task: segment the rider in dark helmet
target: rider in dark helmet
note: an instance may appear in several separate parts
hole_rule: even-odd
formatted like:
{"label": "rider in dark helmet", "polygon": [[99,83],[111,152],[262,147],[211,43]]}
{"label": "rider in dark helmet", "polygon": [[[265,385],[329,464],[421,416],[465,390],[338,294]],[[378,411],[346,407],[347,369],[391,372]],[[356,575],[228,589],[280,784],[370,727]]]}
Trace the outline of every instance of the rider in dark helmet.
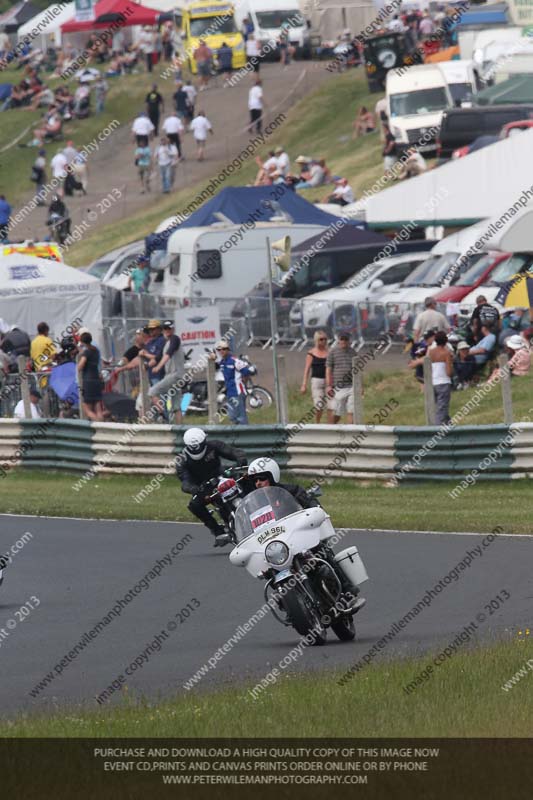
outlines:
{"label": "rider in dark helmet", "polygon": [[229,543],[230,537],[212,514],[208,507],[208,498],[201,493],[201,486],[204,482],[221,475],[224,470],[222,459],[235,462],[240,466],[246,466],[247,460],[245,453],[218,440],[208,441],[206,433],[201,428],[190,428],[184,434],[184,449],[178,457],[176,463],[177,476],[181,481],[183,492],[193,495],[188,507],[191,513],[204,523],[215,537],[214,547],[223,546]]}

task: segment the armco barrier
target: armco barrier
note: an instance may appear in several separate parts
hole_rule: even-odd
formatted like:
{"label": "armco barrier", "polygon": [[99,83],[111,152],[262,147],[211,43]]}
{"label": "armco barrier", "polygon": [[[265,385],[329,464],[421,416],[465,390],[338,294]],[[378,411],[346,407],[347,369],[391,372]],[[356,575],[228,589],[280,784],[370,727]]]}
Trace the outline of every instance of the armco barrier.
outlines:
{"label": "armco barrier", "polygon": [[323,474],[332,477],[348,477],[386,480],[392,477],[397,461],[394,428],[388,426],[372,427],[361,425],[307,425],[299,430],[290,438],[287,449],[288,455],[288,469],[296,474],[314,476]]}
{"label": "armco barrier", "polygon": [[90,469],[94,456],[91,444],[94,431],[90,422],[81,420],[59,419],[20,420],[21,431],[22,466],[83,471]]}
{"label": "armco barrier", "polygon": [[[481,480],[494,479],[509,479],[515,468],[512,442],[504,442],[511,430],[509,425],[485,425],[483,426],[458,426],[441,437],[438,427],[395,427],[397,464],[394,471],[401,474],[401,482],[417,480],[443,480],[466,475],[477,469]],[[494,453],[494,460],[480,471],[479,466],[490,453]],[[533,466],[533,437],[531,437],[531,457]],[[533,425],[529,424],[529,430],[533,429]]]}
{"label": "armco barrier", "polygon": [[[441,437],[437,427],[402,427],[347,425],[323,425],[205,426],[211,439],[218,439],[244,450],[249,460],[262,456],[274,457],[282,467],[297,475],[313,477],[346,477],[356,479],[390,480],[396,478],[398,483],[427,480],[458,479],[478,470],[477,480],[533,478],[533,422],[513,425],[460,426]],[[152,474],[159,472],[171,462],[183,446],[183,435],[188,426],[142,425],[98,423],[76,420],[23,420],[1,419],[0,424],[0,467],[4,465],[87,472],[91,475],[98,472]]]}
{"label": "armco barrier", "polygon": [[14,419],[0,419],[0,463],[4,469],[11,468],[19,463],[21,454],[17,452],[20,446],[21,432],[21,426],[18,420]]}

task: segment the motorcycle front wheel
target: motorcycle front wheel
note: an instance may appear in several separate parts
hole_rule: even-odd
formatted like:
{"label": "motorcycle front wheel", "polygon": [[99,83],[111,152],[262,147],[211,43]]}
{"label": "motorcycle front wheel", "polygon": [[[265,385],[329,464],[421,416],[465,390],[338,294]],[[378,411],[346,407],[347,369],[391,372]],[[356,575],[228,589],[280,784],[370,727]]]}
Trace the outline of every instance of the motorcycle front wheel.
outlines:
{"label": "motorcycle front wheel", "polygon": [[246,406],[248,411],[255,411],[263,408],[267,408],[271,406],[273,402],[273,397],[267,389],[257,386],[252,389],[246,396]]}
{"label": "motorcycle front wheel", "polygon": [[293,589],[282,596],[282,605],[292,625],[301,636],[308,636],[313,639],[312,644],[318,646],[323,646],[326,642],[326,630],[320,621],[320,617],[305,596],[301,590]]}
{"label": "motorcycle front wheel", "polygon": [[331,623],[331,628],[340,641],[352,641],[355,637],[356,634],[353,616],[345,616],[340,618],[336,621]]}

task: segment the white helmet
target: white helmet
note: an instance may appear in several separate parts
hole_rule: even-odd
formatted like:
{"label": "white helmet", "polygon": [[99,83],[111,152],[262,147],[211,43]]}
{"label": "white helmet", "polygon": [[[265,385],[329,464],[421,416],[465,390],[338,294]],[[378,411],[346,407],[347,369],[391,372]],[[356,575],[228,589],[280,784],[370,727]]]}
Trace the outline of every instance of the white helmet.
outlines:
{"label": "white helmet", "polygon": [[186,454],[195,460],[201,459],[205,454],[207,447],[207,435],[201,428],[189,428],[184,434],[183,440],[184,442]]}
{"label": "white helmet", "polygon": [[279,483],[280,477],[280,467],[274,459],[267,457],[262,457],[252,461],[248,468],[248,476],[255,476],[265,474],[269,474],[272,485]]}

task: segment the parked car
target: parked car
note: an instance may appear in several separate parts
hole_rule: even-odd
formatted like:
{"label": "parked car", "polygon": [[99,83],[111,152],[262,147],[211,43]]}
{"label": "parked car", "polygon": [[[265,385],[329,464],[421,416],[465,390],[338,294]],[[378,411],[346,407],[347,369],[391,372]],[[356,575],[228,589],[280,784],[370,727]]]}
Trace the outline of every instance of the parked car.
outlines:
{"label": "parked car", "polygon": [[447,286],[435,294],[433,296],[437,302],[444,303],[458,303],[471,292],[482,284],[486,284],[489,279],[491,274],[502,261],[509,258],[510,254],[495,252],[485,254],[474,263],[469,270],[462,274],[455,284]]}
{"label": "parked car", "polygon": [[[379,302],[379,296],[384,287],[391,289],[396,287],[409,276],[417,266],[427,258],[427,253],[419,252],[390,257],[368,265],[359,273],[353,276],[337,287],[303,298],[292,307],[290,314],[291,324],[296,327],[303,326],[306,336],[311,336],[316,330],[325,329],[330,336],[340,329],[350,330],[354,335],[361,328],[367,328],[372,325],[382,330],[384,321],[383,307]],[[356,306],[366,303],[367,307],[358,312]]]}
{"label": "parked car", "polygon": [[498,136],[503,126],[510,122],[521,120],[533,120],[533,104],[523,104],[521,105],[500,105],[444,110],[440,126],[440,131],[437,138],[437,155],[440,163],[448,160],[456,149],[469,145],[478,137],[487,135]]}
{"label": "parked car", "polygon": [[506,256],[491,273],[486,283],[479,284],[476,288],[463,298],[460,304],[460,317],[469,317],[476,304],[476,296],[483,294],[489,303],[494,303],[496,297],[502,286],[516,275],[533,270],[533,253],[515,253]]}

